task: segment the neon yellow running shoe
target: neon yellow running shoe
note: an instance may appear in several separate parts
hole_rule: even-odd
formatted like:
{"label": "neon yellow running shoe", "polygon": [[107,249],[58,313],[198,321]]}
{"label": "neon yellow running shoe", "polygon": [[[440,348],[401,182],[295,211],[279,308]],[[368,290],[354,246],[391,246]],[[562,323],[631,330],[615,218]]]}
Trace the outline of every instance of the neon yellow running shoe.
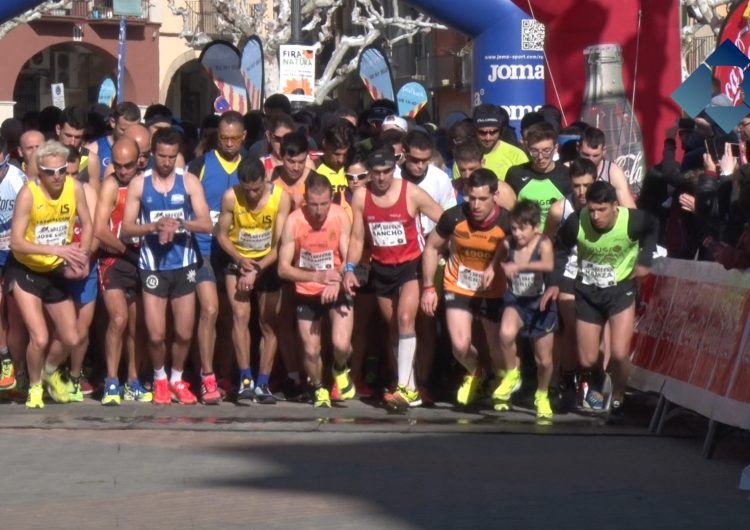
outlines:
{"label": "neon yellow running shoe", "polygon": [[26,407],[31,409],[36,408],[42,409],[45,406],[43,400],[43,389],[41,384],[30,385],[28,392],[26,403]]}
{"label": "neon yellow running shoe", "polygon": [[422,400],[418,390],[410,390],[405,386],[399,385],[396,391],[392,394],[386,397],[386,405],[392,408],[402,410],[412,407],[417,407],[422,405]]}
{"label": "neon yellow running shoe", "polygon": [[534,402],[537,412],[536,416],[538,421],[550,422],[553,416],[552,408],[549,400],[548,391],[544,390],[544,391],[537,390],[535,393],[535,398]]}
{"label": "neon yellow running shoe", "polygon": [[101,400],[102,405],[109,406],[117,406],[121,404],[121,399],[119,381],[115,378],[107,378],[105,381],[105,386],[104,393]]}
{"label": "neon yellow running shoe", "polygon": [[515,368],[506,372],[498,386],[493,393],[493,401],[510,401],[511,395],[519,389],[521,385],[521,373],[519,368]]}
{"label": "neon yellow running shoe", "polygon": [[84,398],[81,388],[81,384],[80,377],[78,378],[69,377],[67,384],[69,400],[69,402],[82,402]]}
{"label": "neon yellow running shoe", "polygon": [[470,405],[476,400],[480,384],[480,379],[477,375],[468,374],[464,376],[463,381],[457,392],[457,402],[459,405],[466,406]]}
{"label": "neon yellow running shoe", "polygon": [[325,387],[321,387],[315,390],[314,407],[319,408],[331,408],[331,401],[329,392]]}
{"label": "neon yellow running shoe", "polygon": [[335,384],[338,390],[338,399],[343,400],[348,400],[353,399],[356,395],[356,388],[350,376],[350,370],[347,368],[340,372],[334,368],[333,372]]}
{"label": "neon yellow running shoe", "polygon": [[68,403],[70,400],[70,390],[67,385],[62,376],[62,372],[58,369],[50,375],[43,371],[42,378],[43,381],[46,385],[46,389],[51,398],[58,403]]}

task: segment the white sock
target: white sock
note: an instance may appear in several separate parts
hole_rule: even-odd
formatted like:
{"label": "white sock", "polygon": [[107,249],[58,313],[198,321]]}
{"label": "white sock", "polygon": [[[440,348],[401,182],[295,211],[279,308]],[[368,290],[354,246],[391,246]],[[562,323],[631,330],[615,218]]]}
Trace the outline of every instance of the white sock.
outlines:
{"label": "white sock", "polygon": [[181,381],[182,381],[182,376],[183,372],[175,369],[173,368],[171,371],[170,380],[170,384],[174,385],[175,384]]}
{"label": "white sock", "polygon": [[398,371],[398,382],[399,386],[404,386],[411,390],[415,389],[413,376],[414,368],[414,361],[416,349],[416,334],[412,333],[407,335],[400,335],[398,343],[397,365]]}
{"label": "white sock", "polygon": [[44,372],[48,375],[52,375],[57,369],[57,367],[52,366],[46,362],[44,364]]}
{"label": "white sock", "polygon": [[165,370],[163,366],[162,368],[154,370],[154,379],[155,381],[160,380],[165,380],[167,379],[167,375]]}

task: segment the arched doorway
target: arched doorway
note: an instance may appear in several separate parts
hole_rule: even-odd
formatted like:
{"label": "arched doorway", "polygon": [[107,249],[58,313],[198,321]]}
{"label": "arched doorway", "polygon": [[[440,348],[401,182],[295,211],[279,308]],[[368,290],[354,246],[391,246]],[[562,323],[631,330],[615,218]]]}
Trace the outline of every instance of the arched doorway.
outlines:
{"label": "arched doorway", "polygon": [[13,97],[16,102],[13,115],[20,118],[28,111],[40,110],[52,104],[51,83],[63,83],[65,87],[65,106],[77,105],[87,108],[97,101],[98,89],[101,82],[105,77],[116,78],[117,62],[116,58],[100,50],[93,50],[83,45],[75,43],[66,43],[49,47],[34,55],[25,63],[16,80]]}
{"label": "arched doorway", "polygon": [[183,64],[174,74],[170,82],[165,103],[180,118],[199,125],[202,119],[213,112],[213,101],[219,94],[218,90],[209,77],[205,69],[198,60],[194,59]]}

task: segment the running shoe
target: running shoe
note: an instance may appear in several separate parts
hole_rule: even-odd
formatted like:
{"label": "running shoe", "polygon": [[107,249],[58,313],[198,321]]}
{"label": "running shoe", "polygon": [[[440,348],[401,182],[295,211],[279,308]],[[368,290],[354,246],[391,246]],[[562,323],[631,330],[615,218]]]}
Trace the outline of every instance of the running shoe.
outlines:
{"label": "running shoe", "polygon": [[319,408],[331,408],[331,401],[329,391],[323,387],[321,387],[315,390],[314,407]]}
{"label": "running shoe", "polygon": [[89,380],[82,371],[79,378],[80,384],[80,388],[81,392],[84,396],[92,394],[94,390],[93,386]]}
{"label": "running shoe", "polygon": [[155,380],[153,386],[154,390],[152,403],[162,405],[167,405],[171,404],[171,396],[170,392],[169,383],[167,379],[163,379],[161,380]]}
{"label": "running shoe", "polygon": [[350,376],[350,369],[347,368],[340,372],[333,368],[333,374],[338,396],[335,398],[338,400],[348,400],[353,399],[356,395],[356,388]]}
{"label": "running shoe", "polygon": [[542,391],[536,390],[535,395],[534,403],[536,410],[536,416],[538,421],[543,421],[548,422],[553,418],[553,413],[549,397],[549,391]]}
{"label": "running shoe", "polygon": [[169,385],[172,400],[180,404],[187,405],[192,405],[197,403],[197,398],[190,390],[190,384],[181,380],[173,384],[171,382]]}
{"label": "running shoe", "polygon": [[201,401],[204,404],[218,404],[222,398],[220,391],[219,391],[215,374],[202,376],[201,381],[201,391],[200,389]]}
{"label": "running shoe", "polygon": [[16,384],[15,388],[7,391],[7,394],[10,399],[21,402],[26,400],[28,395],[29,386],[29,382],[27,374],[23,371],[19,370],[16,375]]}
{"label": "running shoe", "polygon": [[499,384],[493,393],[492,397],[495,410],[500,411],[505,411],[510,409],[510,401],[512,394],[516,392],[521,386],[521,374],[520,369],[515,368],[505,372]]}
{"label": "running shoe", "polygon": [[243,378],[240,383],[240,386],[237,395],[237,400],[252,400],[254,397],[254,383],[252,379],[248,378]]}
{"label": "running shoe", "polygon": [[601,392],[588,388],[585,395],[583,402],[583,408],[592,411],[601,412],[605,410],[605,396]]}
{"label": "running shoe", "polygon": [[406,386],[399,385],[396,391],[388,397],[391,398],[386,400],[386,404],[392,408],[397,409],[404,409],[412,407],[417,407],[422,405],[422,400],[418,390],[409,390]]}
{"label": "running shoe", "polygon": [[476,400],[481,381],[479,377],[471,374],[464,375],[463,381],[457,392],[457,402],[459,405],[466,406],[473,404]]}
{"label": "running shoe", "polygon": [[375,395],[375,391],[365,379],[356,379],[355,386],[357,395],[361,398],[365,398],[365,399],[373,397]]}
{"label": "running shoe", "polygon": [[297,383],[290,378],[287,377],[279,389],[275,394],[275,396],[278,400],[298,402],[307,401],[308,398],[305,387],[301,383]]}
{"label": "running shoe", "polygon": [[107,406],[117,406],[121,404],[120,387],[118,379],[114,378],[107,378],[105,381],[105,386],[104,393],[101,400],[102,405]]}
{"label": "running shoe", "polygon": [[26,408],[37,408],[41,409],[45,407],[43,400],[43,389],[41,384],[30,385],[26,402]]}
{"label": "running shoe", "polygon": [[42,379],[46,386],[46,389],[51,398],[58,403],[68,403],[70,400],[69,388],[62,376],[62,372],[58,369],[51,374],[47,374],[43,370]]}
{"label": "running shoe", "polygon": [[82,402],[84,398],[81,388],[81,383],[80,378],[75,378],[70,375],[67,383],[69,395],[69,402]]}
{"label": "running shoe", "polygon": [[607,420],[607,424],[612,425],[623,425],[625,419],[624,414],[624,410],[622,402],[618,400],[613,400],[611,406]]}
{"label": "running shoe", "polygon": [[255,397],[255,401],[260,404],[276,404],[277,400],[275,396],[271,392],[268,385],[259,385],[254,388],[253,392]]}
{"label": "running shoe", "polygon": [[12,361],[10,357],[2,358],[0,365],[0,390],[10,390],[16,387],[15,369]]}
{"label": "running shoe", "polygon": [[138,379],[125,383],[123,390],[123,399],[126,401],[133,401],[149,403],[153,401],[153,393],[147,390]]}

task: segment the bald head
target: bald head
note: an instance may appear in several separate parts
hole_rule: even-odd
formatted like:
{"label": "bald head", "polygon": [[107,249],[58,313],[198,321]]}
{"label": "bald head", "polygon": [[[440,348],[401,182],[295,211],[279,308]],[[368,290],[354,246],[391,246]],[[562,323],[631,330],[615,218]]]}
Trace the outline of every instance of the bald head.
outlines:
{"label": "bald head", "polygon": [[138,161],[139,169],[143,170],[147,167],[150,156],[150,151],[151,135],[148,129],[144,126],[140,124],[133,124],[126,129],[122,138],[128,138],[133,140],[136,142],[139,149],[140,157]]}
{"label": "bald head", "polygon": [[30,165],[34,159],[34,155],[41,144],[44,143],[44,136],[39,130],[29,130],[22,134],[19,140],[19,148],[20,154],[28,166]]}
{"label": "bald head", "polygon": [[135,140],[126,136],[119,139],[114,143],[112,147],[112,151],[113,157],[118,154],[124,157],[130,157],[137,158],[140,151],[139,147]]}
{"label": "bald head", "polygon": [[114,143],[112,147],[112,166],[115,178],[126,185],[139,171],[138,162],[139,149],[135,140],[124,135]]}

